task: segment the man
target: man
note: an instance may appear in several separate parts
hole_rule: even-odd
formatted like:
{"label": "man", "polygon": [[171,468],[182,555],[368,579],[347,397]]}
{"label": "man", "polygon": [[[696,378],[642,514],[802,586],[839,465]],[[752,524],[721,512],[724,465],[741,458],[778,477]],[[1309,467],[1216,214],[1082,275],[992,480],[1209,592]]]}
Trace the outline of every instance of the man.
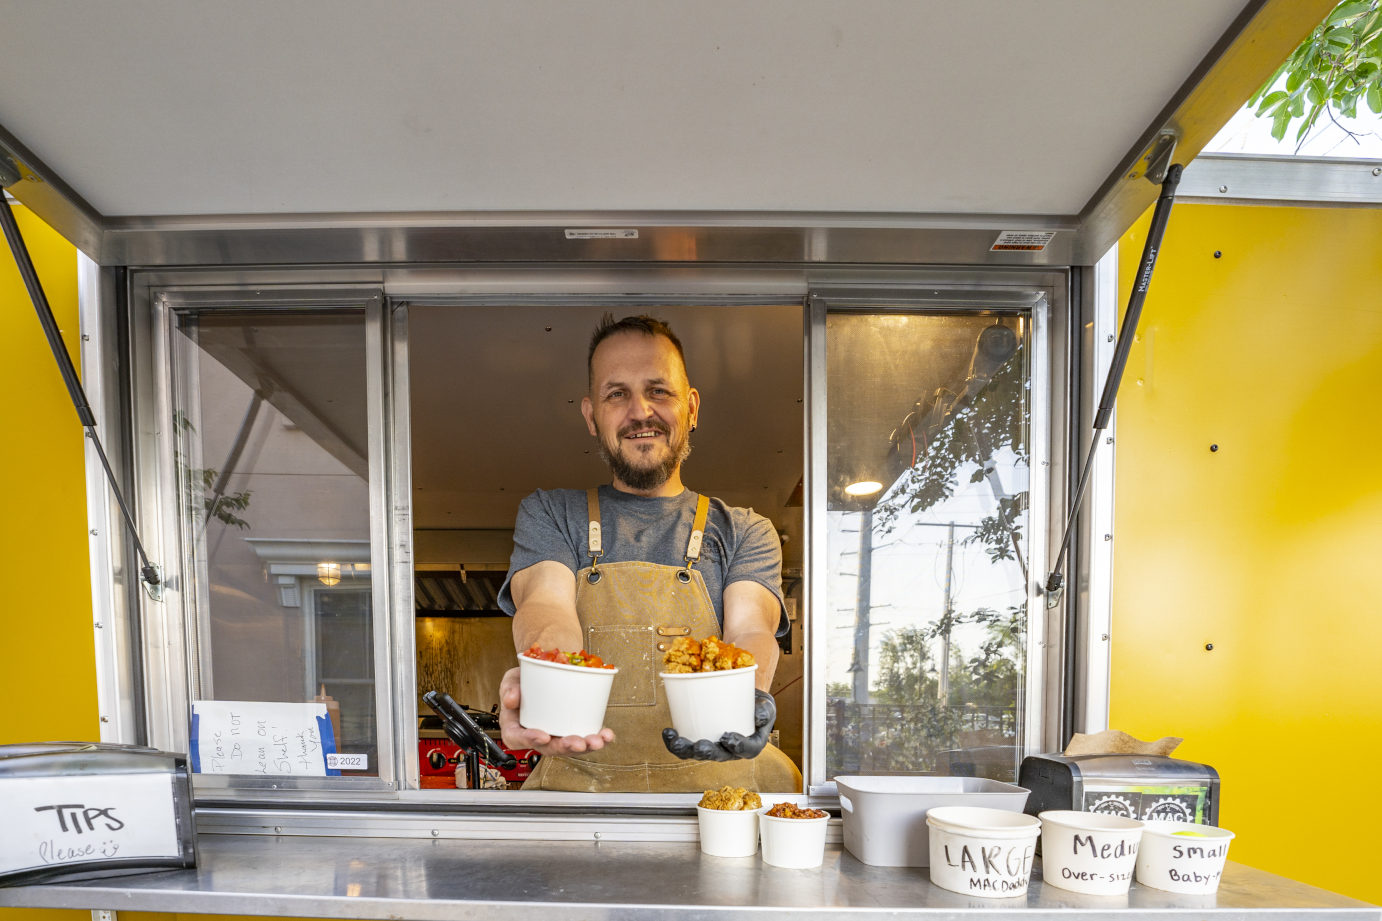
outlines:
{"label": "man", "polygon": [[[595,490],[536,491],[520,505],[509,574],[499,597],[500,607],[512,615],[516,649],[588,650],[619,667],[602,731],[590,736],[557,738],[519,725],[519,669],[507,671],[500,688],[500,726],[508,748],[534,748],[544,756],[524,788],[587,791],[691,792],[728,785],[783,792],[800,790],[800,773],[784,753],[766,743],[776,712],[769,690],[778,658],[777,633],[787,627],[780,590],[781,547],[774,527],[762,516],[686,490],[680,477],[700,411],[700,394],[689,384],[680,342],[665,323],[643,315],[616,321],[608,314],[593,334],[588,355],[589,392],[580,406],[588,427],[613,475],[612,484]],[[687,740],[673,730],[659,678],[663,650],[682,634],[701,639],[714,634],[752,653],[757,661],[755,731],[750,737],[729,733],[717,740]]]}

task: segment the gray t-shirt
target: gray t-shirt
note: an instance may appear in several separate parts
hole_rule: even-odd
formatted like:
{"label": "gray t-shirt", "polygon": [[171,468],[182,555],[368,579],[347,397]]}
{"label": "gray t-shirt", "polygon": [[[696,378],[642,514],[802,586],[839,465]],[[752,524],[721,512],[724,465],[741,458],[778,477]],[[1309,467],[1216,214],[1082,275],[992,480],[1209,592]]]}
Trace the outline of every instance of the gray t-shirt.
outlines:
{"label": "gray t-shirt", "polygon": [[[781,589],[781,543],[771,521],[747,508],[733,507],[711,498],[700,559],[694,568],[703,575],[718,620],[723,627],[723,593],[725,586],[737,581],[754,581],[764,586],[777,597],[781,611],[777,634],[782,636],[788,627]],[[622,492],[609,485],[598,488],[604,553],[601,563],[638,561],[682,567],[699,495],[687,489],[675,497],[645,497]],[[511,616],[515,611],[510,585],[514,574],[541,561],[557,561],[576,572],[589,565],[587,496],[583,490],[538,490],[522,500],[515,523],[514,544],[508,575],[497,597],[500,608]]]}

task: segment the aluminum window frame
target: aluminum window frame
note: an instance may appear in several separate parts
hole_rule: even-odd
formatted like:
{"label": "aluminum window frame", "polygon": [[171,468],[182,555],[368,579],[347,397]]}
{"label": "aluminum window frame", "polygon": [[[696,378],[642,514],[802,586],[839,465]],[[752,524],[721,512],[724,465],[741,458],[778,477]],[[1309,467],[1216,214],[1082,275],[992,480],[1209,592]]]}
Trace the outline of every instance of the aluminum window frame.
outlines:
{"label": "aluminum window frame", "polygon": [[[826,393],[826,321],[828,313],[883,309],[922,313],[953,313],[967,302],[994,314],[1027,315],[1031,322],[1031,397],[1029,499],[1031,542],[1027,591],[1027,662],[1022,719],[1023,754],[1050,749],[1052,729],[1059,724],[1060,694],[1051,694],[1051,676],[1060,672],[1059,642],[1040,582],[1051,558],[1051,522],[1060,490],[1051,448],[1065,424],[1052,374],[1052,357],[1057,321],[1068,301],[1068,280],[1056,274],[1032,277],[1013,276],[1006,285],[990,273],[980,272],[964,280],[949,273],[933,282],[905,287],[817,286],[809,297],[810,320],[807,339],[809,439],[807,597],[805,608],[815,615],[829,597],[825,503],[828,412]],[[826,630],[814,629],[807,631],[809,684],[807,749],[803,774],[808,793],[820,796],[835,795],[835,784],[826,774]]]}
{"label": "aluminum window frame", "polygon": [[[1041,308],[1032,312],[1033,414],[1032,441],[1033,547],[1042,536],[1042,560],[1032,559],[1032,574],[1040,572],[1064,522],[1054,520],[1061,505],[1068,462],[1053,446],[1067,443],[1069,405],[1071,296],[1070,269],[1031,267],[834,267],[768,265],[614,266],[320,267],[133,271],[129,282],[133,405],[131,433],[141,520],[161,524],[146,542],[154,559],[169,559],[168,524],[176,515],[170,440],[157,423],[171,412],[170,327],[175,309],[348,307],[352,296],[365,305],[370,437],[371,554],[375,574],[376,631],[387,622],[388,638],[377,646],[377,687],[391,695],[378,708],[380,782],[277,778],[260,784],[230,784],[215,775],[198,775],[199,812],[207,829],[229,833],[425,834],[462,826],[491,837],[588,837],[591,832],[650,840],[684,840],[683,814],[694,800],[694,794],[563,794],[510,791],[498,805],[492,791],[421,790],[414,733],[417,715],[413,626],[409,390],[407,321],[410,304],[509,303],[607,304],[614,308],[674,302],[715,306],[803,302],[804,393],[803,460],[809,492],[803,513],[806,538],[802,615],[806,620],[806,672],[812,684],[803,702],[805,741],[802,766],[809,798],[832,800],[834,785],[817,776],[823,769],[824,694],[810,613],[821,592],[823,541],[813,507],[823,503],[824,433],[822,412],[824,340],[815,327],[816,308],[854,298],[923,301],[941,295],[951,310],[960,291],[968,303],[1020,290],[1041,292]],[[146,627],[142,651],[150,690],[147,712],[149,743],[174,750],[185,745],[188,708],[186,625],[168,613],[180,607],[178,597],[160,603],[139,596]],[[1040,650],[1029,659],[1028,702],[1040,700],[1040,724],[1028,722],[1027,748],[1051,750],[1059,721],[1060,611],[1038,631],[1029,623],[1029,642]],[[1045,606],[1029,598],[1030,611],[1046,612]]]}
{"label": "aluminum window frame", "polygon": [[[177,432],[164,423],[176,410],[174,343],[179,314],[224,309],[245,312],[358,311],[361,315],[365,347],[370,554],[382,569],[387,569],[388,547],[384,532],[387,475],[382,434],[386,432],[382,292],[377,284],[342,284],[326,277],[316,284],[299,277],[298,284],[244,284],[190,271],[172,276],[139,279],[131,286],[131,350],[135,358],[133,428],[141,521],[156,523],[150,551],[170,572],[160,600],[141,595],[140,614],[145,628],[142,652],[146,666],[146,712],[148,744],[165,750],[188,751],[191,703],[198,693],[200,618],[205,611],[187,596],[180,566],[185,557],[176,468]],[[397,779],[392,688],[376,683],[376,727],[379,755],[377,777],[311,778],[197,774],[192,781],[199,800],[262,802],[266,792],[276,797],[340,800],[340,791],[355,791],[367,795],[393,791]],[[394,645],[387,583],[371,579],[376,672],[391,670]],[[176,574],[167,561],[180,560]]]}

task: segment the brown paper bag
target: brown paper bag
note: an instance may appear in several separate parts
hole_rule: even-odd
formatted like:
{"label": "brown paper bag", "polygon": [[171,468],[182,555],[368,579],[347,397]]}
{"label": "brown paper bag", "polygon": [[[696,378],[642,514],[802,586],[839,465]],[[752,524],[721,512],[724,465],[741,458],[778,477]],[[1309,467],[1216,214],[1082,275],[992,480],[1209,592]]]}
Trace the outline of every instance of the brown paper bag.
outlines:
{"label": "brown paper bag", "polygon": [[1068,757],[1091,754],[1118,753],[1145,754],[1169,756],[1184,739],[1177,737],[1166,737],[1150,742],[1144,742],[1120,730],[1106,730],[1101,732],[1090,734],[1075,733],[1063,754]]}

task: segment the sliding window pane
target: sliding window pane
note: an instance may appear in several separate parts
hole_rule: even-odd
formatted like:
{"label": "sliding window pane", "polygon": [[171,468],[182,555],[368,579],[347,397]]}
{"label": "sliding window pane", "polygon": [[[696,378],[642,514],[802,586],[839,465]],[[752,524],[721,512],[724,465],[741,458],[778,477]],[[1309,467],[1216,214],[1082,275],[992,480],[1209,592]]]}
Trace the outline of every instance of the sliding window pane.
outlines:
{"label": "sliding window pane", "polygon": [[[378,746],[375,701],[375,627],[372,612],[364,311],[344,310],[306,311],[205,311],[180,314],[175,339],[175,421],[178,437],[177,459],[190,622],[196,625],[194,695],[197,700],[239,702],[243,714],[268,713],[253,703],[326,704],[337,752],[367,756],[368,774],[377,774]],[[274,766],[231,760],[229,773],[280,773]]]}
{"label": "sliding window pane", "polygon": [[860,773],[959,774],[1011,779],[1022,752],[1027,626],[1030,375],[1026,317],[955,313],[849,310],[827,314],[827,718],[827,776]]}

